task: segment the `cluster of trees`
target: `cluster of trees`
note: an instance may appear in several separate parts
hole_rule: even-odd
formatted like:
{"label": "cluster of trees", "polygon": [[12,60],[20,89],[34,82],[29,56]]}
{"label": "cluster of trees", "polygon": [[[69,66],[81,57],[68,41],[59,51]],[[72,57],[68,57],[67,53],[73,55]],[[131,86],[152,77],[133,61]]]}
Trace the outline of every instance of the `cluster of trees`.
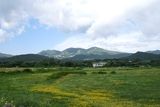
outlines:
{"label": "cluster of trees", "polygon": [[110,60],[105,60],[103,61],[107,62],[105,66],[107,67],[111,67],[124,66],[138,67],[141,66],[160,66],[160,60],[143,60],[137,59],[129,60],[117,59],[114,59]]}
{"label": "cluster of trees", "polygon": [[72,61],[58,60],[53,58],[50,58],[46,59],[38,61],[28,61],[22,60],[24,61],[20,60],[22,61],[17,60],[11,61],[10,60],[4,61],[0,61],[0,67],[61,67],[59,66],[66,67],[90,67],[92,66],[92,62],[90,61]]}
{"label": "cluster of trees", "polygon": [[47,59],[35,60],[19,60],[15,59],[9,60],[0,60],[0,67],[92,67],[92,63],[94,62],[98,62],[102,61],[106,62],[106,65],[103,67],[110,67],[127,66],[135,67],[142,66],[160,66],[160,60],[142,60],[138,59],[130,60],[124,59],[126,60],[122,59],[114,59],[98,60],[81,61],[62,60],[60,60],[52,58],[45,58]]}

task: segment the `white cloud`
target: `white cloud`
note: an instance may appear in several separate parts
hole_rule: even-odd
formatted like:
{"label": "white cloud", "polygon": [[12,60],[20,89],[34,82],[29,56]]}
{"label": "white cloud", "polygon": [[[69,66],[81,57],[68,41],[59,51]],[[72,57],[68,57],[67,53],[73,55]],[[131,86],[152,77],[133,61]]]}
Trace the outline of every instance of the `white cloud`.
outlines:
{"label": "white cloud", "polygon": [[90,37],[90,36],[83,35],[77,36],[73,36],[69,38],[65,41],[60,44],[59,43],[56,47],[55,45],[55,49],[61,50],[65,50],[63,49],[71,47],[79,48],[77,47],[85,48],[89,48],[95,46],[110,50],[112,50],[124,52],[128,52],[145,51],[155,49],[159,49],[160,45],[159,40],[160,42],[160,35],[152,38],[150,39],[144,36],[142,32],[130,32],[130,33],[118,35],[116,36],[110,36],[106,38],[107,37],[100,37],[95,39]]}
{"label": "white cloud", "polygon": [[0,36],[0,42],[1,42],[5,41],[9,37],[13,37],[13,36],[21,34],[21,32],[23,32],[25,24],[26,20],[27,22],[28,13],[26,13],[25,8],[24,10],[23,5],[20,4],[26,4],[20,1],[22,0],[15,0],[14,2],[10,0],[0,0],[0,33],[1,31]]}
{"label": "white cloud", "polygon": [[13,0],[15,1],[7,0],[0,0],[0,42],[3,41],[9,37],[21,34],[25,28],[26,23],[32,18],[38,20],[42,24],[46,25],[50,27],[56,27],[63,31],[72,32],[77,32],[76,36],[70,35],[72,36],[62,43],[55,46],[55,48],[62,49],[69,47],[81,47],[85,48],[93,46],[97,46],[108,49],[124,51],[132,51],[154,49],[159,49],[160,31],[159,32],[160,22],[160,8],[159,6],[160,2],[157,0],[33,0]]}
{"label": "white cloud", "polygon": [[[58,45],[54,48],[66,49],[64,48],[73,47],[83,47],[87,48],[93,46],[98,46],[107,49],[130,52],[143,51],[151,50],[155,49],[159,49],[160,43],[159,44],[160,38],[160,33],[159,29],[160,21],[160,10],[159,6],[160,2],[155,0],[156,1],[152,0],[152,3],[151,1],[147,2],[143,2],[140,7],[134,6],[136,7],[131,8],[127,11],[117,17],[113,18],[109,22],[102,20],[99,22],[93,23],[91,27],[88,29],[86,33],[84,33],[84,36],[80,36],[81,39],[74,37],[72,37],[67,40],[61,44]],[[70,42],[73,41],[75,42]]]}

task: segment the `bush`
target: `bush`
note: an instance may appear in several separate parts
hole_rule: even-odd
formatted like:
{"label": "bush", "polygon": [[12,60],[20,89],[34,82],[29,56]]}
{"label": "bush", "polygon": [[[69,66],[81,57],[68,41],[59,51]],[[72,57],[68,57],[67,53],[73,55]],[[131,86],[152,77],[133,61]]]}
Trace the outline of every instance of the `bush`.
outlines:
{"label": "bush", "polygon": [[96,72],[92,72],[92,74],[107,74],[107,72],[103,71],[100,71]]}
{"label": "bush", "polygon": [[62,71],[58,72],[54,72],[50,77],[49,75],[48,79],[58,79],[69,74],[88,74],[86,72],[82,71],[76,72],[78,71]]}
{"label": "bush", "polygon": [[99,71],[98,74],[107,74],[107,72],[101,71]]}
{"label": "bush", "polygon": [[70,72],[70,74],[87,74],[87,72],[83,71],[77,71],[79,72],[75,71],[72,71],[74,72]]}
{"label": "bush", "polygon": [[76,67],[75,70],[83,70],[83,67]]}
{"label": "bush", "polygon": [[116,74],[116,71],[111,71],[110,74]]}
{"label": "bush", "polygon": [[21,72],[32,73],[33,73],[32,69],[25,69]]}

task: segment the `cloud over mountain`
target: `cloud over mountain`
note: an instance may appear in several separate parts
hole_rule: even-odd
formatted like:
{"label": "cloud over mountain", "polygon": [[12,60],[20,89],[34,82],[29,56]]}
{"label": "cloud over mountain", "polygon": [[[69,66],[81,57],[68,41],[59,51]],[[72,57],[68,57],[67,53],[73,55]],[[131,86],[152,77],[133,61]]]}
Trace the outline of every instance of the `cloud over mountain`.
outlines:
{"label": "cloud over mountain", "polygon": [[86,48],[94,46],[98,46],[106,49],[126,51],[134,51],[141,50],[158,49],[160,46],[160,33],[159,29],[160,25],[160,8],[159,6],[160,2],[157,0],[33,0],[0,0],[0,42],[4,41],[10,37],[14,36],[19,35],[24,31],[27,24],[31,19],[37,20],[40,24],[45,25],[49,27],[55,27],[65,32],[74,32],[72,36],[62,43],[55,46],[55,48],[62,49],[70,47],[81,47]]}

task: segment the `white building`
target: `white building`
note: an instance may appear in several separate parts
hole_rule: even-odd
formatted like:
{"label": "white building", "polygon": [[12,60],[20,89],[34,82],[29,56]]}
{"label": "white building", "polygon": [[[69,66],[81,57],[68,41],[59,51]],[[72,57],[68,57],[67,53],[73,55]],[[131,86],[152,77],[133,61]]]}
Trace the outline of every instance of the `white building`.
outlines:
{"label": "white building", "polygon": [[95,62],[91,65],[95,68],[98,67],[103,67],[106,63],[107,62]]}

